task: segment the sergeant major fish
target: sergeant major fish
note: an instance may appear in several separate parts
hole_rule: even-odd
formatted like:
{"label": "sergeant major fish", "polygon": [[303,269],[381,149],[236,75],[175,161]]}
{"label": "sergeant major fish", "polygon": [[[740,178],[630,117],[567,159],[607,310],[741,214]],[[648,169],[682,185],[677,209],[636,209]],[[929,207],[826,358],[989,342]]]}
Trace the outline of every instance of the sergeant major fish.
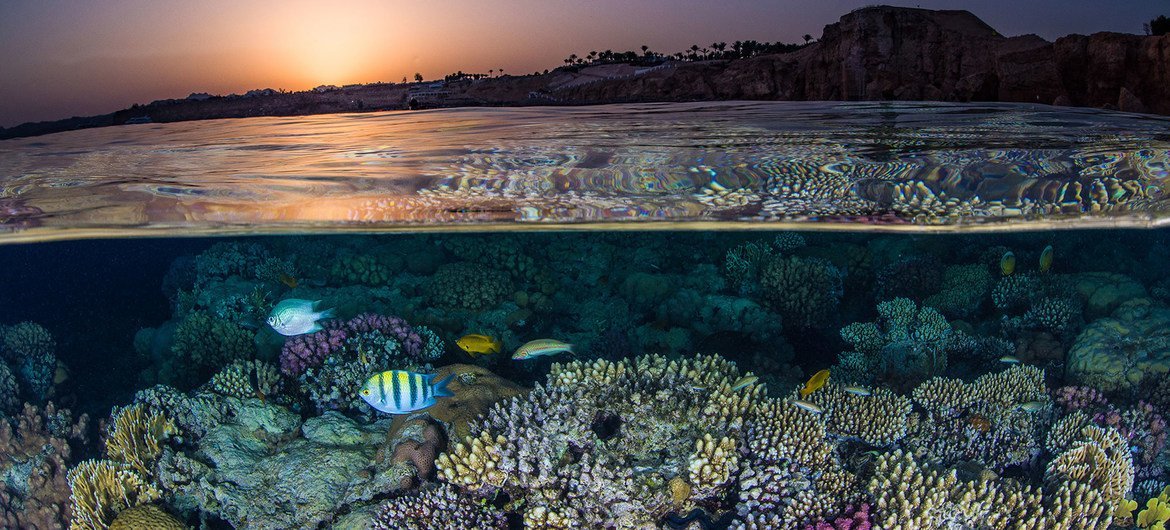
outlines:
{"label": "sergeant major fish", "polygon": [[323,329],[319,323],[320,320],[334,317],[333,310],[315,311],[314,306],[321,301],[315,301],[300,299],[286,299],[278,303],[273,309],[267,319],[267,324],[280,334],[286,336],[293,336],[316,332]]}
{"label": "sergeant major fish", "polygon": [[450,397],[454,395],[447,387],[454,377],[454,373],[436,382],[434,374],[421,374],[400,370],[389,370],[372,375],[362,387],[359,394],[370,406],[379,411],[392,414],[403,414],[427,408],[435,404],[438,397]]}

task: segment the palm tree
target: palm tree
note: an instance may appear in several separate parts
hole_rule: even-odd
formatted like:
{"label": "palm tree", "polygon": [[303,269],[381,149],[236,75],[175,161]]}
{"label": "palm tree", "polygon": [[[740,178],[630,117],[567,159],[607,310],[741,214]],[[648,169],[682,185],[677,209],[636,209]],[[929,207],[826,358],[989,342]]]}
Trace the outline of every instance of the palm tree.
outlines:
{"label": "palm tree", "polygon": [[495,70],[493,69],[489,69],[489,77],[491,77]]}
{"label": "palm tree", "polygon": [[423,81],[423,77],[421,73],[416,72],[414,75],[414,80],[417,82],[421,82]]}
{"label": "palm tree", "polygon": [[646,45],[642,45],[641,48],[642,51],[644,56],[649,56],[649,47]]}
{"label": "palm tree", "polygon": [[806,34],[803,36],[803,40],[804,40],[806,44],[810,42],[813,38],[810,34]]}

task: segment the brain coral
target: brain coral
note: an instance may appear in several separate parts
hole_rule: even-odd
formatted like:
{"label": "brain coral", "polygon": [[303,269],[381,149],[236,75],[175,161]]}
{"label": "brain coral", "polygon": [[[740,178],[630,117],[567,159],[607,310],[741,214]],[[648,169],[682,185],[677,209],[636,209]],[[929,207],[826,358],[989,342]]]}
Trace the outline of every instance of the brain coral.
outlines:
{"label": "brain coral", "polygon": [[760,275],[761,294],[785,318],[785,322],[802,327],[812,327],[822,325],[832,320],[842,295],[842,273],[828,261],[812,258],[792,257],[774,257],[763,266]]}
{"label": "brain coral", "polygon": [[1077,337],[1068,354],[1068,372],[1074,381],[1106,391],[1127,391],[1136,387],[1146,378],[1164,377],[1170,370],[1170,308],[1146,299],[1138,299],[1123,304],[1109,317],[1099,319],[1089,324]]}

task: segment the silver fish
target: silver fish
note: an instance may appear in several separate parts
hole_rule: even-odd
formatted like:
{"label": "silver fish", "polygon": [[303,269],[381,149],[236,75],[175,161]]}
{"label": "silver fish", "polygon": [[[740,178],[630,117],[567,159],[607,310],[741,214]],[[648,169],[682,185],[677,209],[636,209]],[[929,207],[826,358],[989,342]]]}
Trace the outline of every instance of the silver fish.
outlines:
{"label": "silver fish", "polygon": [[999,359],[1000,362],[1007,364],[1017,364],[1021,362],[1019,358],[1014,356],[1006,355]]}
{"label": "silver fish", "polygon": [[333,309],[317,312],[313,307],[320,302],[300,299],[286,299],[277,304],[273,309],[267,319],[267,324],[280,334],[286,336],[293,336],[316,332],[323,329],[319,323],[321,319],[333,318]]}
{"label": "silver fish", "polygon": [[731,390],[734,391],[738,391],[743,389],[758,382],[759,378],[755,375],[745,375],[733,383]]}
{"label": "silver fish", "polygon": [[819,414],[823,413],[823,409],[820,407],[810,402],[802,400],[797,400],[793,399],[795,400],[790,400],[791,403],[799,408],[803,409],[807,411]]}
{"label": "silver fish", "polygon": [[858,386],[847,386],[842,389],[847,393],[859,396],[871,396],[872,394],[870,390],[864,387]]}
{"label": "silver fish", "polygon": [[1046,402],[1040,401],[1031,401],[1019,405],[1018,408],[1027,412],[1037,412],[1041,410],[1046,406]]}

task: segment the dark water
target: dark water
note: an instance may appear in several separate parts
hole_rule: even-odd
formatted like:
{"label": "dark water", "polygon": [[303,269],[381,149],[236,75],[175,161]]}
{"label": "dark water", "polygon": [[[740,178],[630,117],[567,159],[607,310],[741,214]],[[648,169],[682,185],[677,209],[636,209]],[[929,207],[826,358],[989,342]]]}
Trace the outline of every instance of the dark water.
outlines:
{"label": "dark water", "polygon": [[135,126],[0,142],[0,244],[0,339],[0,528],[492,528],[1065,529],[1153,528],[1170,515],[1166,418],[1170,413],[1170,239],[1164,227],[1167,142],[1164,119],[1107,112],[1014,105],[724,103],[548,109],[481,109]]}

